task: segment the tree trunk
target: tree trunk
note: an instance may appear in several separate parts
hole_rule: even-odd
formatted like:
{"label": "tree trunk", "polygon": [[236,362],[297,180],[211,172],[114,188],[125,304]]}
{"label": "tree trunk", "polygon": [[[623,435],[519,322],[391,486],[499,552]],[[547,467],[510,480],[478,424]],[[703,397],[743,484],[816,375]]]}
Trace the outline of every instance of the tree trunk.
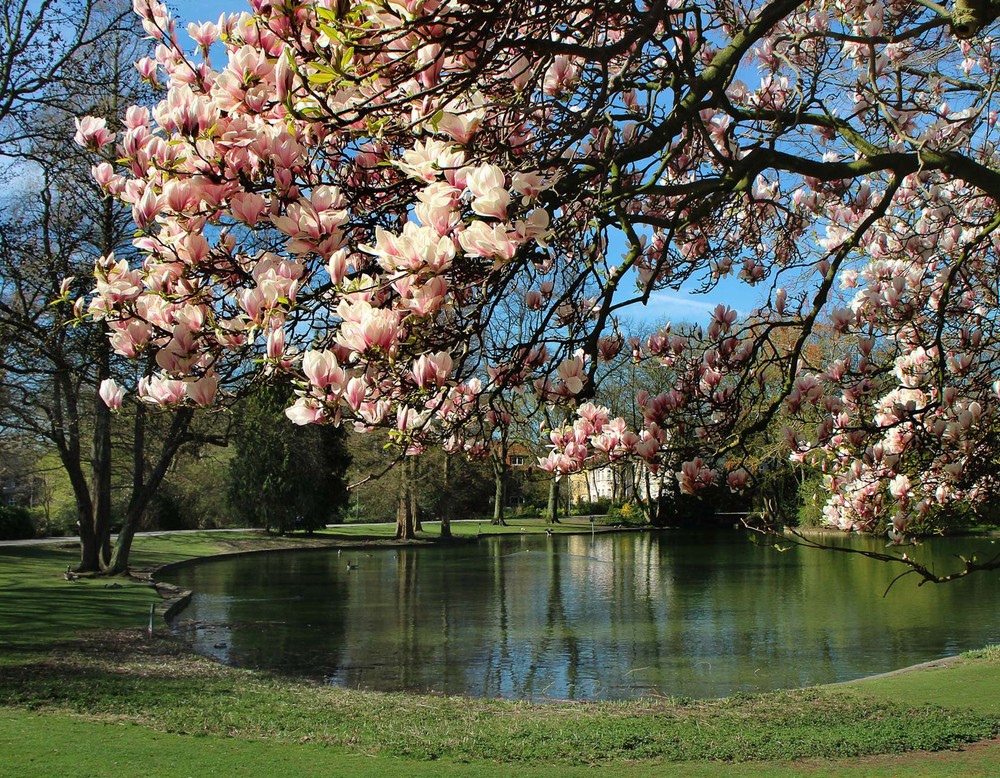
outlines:
{"label": "tree trunk", "polygon": [[79,460],[73,461],[68,457],[63,457],[62,461],[71,483],[75,499],[78,530],[80,541],[80,562],[75,571],[89,573],[101,571],[101,545],[94,531],[93,514],[90,492],[84,475],[80,468]]}
{"label": "tree trunk", "polygon": [[[95,541],[98,547],[100,565],[104,567],[109,563],[111,556],[111,501],[112,479],[111,424],[111,411],[98,394],[94,395],[94,421],[91,464],[91,498]],[[102,337],[96,349],[97,385],[110,376],[110,356],[107,338]],[[102,336],[106,326],[102,324]]]}
{"label": "tree trunk", "polygon": [[493,524],[502,527],[507,527],[507,522],[503,519],[504,509],[504,504],[507,498],[507,463],[504,457],[506,446],[500,456],[493,454],[493,483],[494,487],[493,494]]}
{"label": "tree trunk", "polygon": [[412,487],[409,477],[409,460],[403,460],[403,471],[400,478],[397,502],[396,531],[395,538],[405,540],[414,539],[416,535],[412,511],[413,504],[410,493]]}
{"label": "tree trunk", "polygon": [[558,476],[554,476],[550,483],[548,499],[548,506],[546,512],[546,522],[551,524],[560,523],[558,516],[559,480]]}
{"label": "tree trunk", "polygon": [[450,475],[451,455],[446,453],[444,458],[443,471],[443,490],[444,498],[441,510],[441,516],[440,537],[447,539],[452,538],[451,523],[451,514],[452,508]]}
{"label": "tree trunk", "polygon": [[410,475],[409,474],[410,487],[410,510],[412,517],[414,532],[419,532],[423,531],[420,515],[419,497],[417,487],[417,482],[419,474],[417,456],[409,457]]}
{"label": "tree trunk", "polygon": [[90,510],[86,510],[77,500],[77,511],[80,542],[80,560],[75,572],[99,572],[101,568],[99,548],[93,529],[92,516]]}
{"label": "tree trunk", "polygon": [[133,443],[133,490],[126,513],[106,570],[110,576],[127,573],[130,552],[134,536],[141,525],[142,519],[149,504],[160,485],[184,440],[193,415],[191,409],[182,409],[176,413],[157,462],[147,479],[145,475],[145,408],[138,408]]}

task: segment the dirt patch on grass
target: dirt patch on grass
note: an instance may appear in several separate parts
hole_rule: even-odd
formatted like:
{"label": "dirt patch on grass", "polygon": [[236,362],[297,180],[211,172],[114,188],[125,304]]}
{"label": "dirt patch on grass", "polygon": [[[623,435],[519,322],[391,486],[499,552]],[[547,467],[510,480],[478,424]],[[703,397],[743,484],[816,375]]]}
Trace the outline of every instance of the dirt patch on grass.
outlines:
{"label": "dirt patch on grass", "polygon": [[97,630],[75,640],[60,643],[47,653],[36,656],[32,661],[4,668],[4,675],[11,680],[45,676],[58,677],[98,670],[121,676],[176,678],[219,677],[232,673],[231,669],[196,654],[182,641],[167,632],[155,633],[151,637],[145,630],[130,629],[126,630]]}

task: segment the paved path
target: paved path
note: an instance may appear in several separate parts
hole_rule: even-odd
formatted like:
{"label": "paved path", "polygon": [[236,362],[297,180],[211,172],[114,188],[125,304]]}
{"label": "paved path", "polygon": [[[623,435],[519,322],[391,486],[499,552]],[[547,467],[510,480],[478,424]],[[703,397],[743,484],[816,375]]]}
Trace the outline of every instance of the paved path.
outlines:
{"label": "paved path", "polygon": [[[136,533],[136,537],[153,537],[157,536],[195,534],[207,532],[230,533],[253,532],[262,532],[260,528],[223,528],[215,529],[177,530],[169,531],[141,531]],[[79,536],[63,536],[20,540],[12,540],[0,541],[0,546],[44,545],[74,543],[79,543]],[[353,523],[327,525],[326,529],[335,529],[339,527],[367,527],[384,526],[393,522]],[[465,520],[453,520],[452,523],[469,523],[478,521],[484,524],[483,520],[467,519]],[[112,535],[113,541],[117,535]]]}

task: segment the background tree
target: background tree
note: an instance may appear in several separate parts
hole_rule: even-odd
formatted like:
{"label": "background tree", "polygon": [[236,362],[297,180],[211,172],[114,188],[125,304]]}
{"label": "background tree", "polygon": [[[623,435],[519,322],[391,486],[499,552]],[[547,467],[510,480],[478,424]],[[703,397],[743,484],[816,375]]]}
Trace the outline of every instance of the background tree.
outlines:
{"label": "background tree", "polygon": [[32,142],[40,125],[39,117],[65,112],[67,104],[99,83],[85,65],[87,58],[103,46],[109,35],[116,36],[134,27],[129,6],[122,3],[96,3],[85,0],[68,0],[62,3],[51,0],[1,0],[0,17],[2,21],[2,45],[0,49],[0,145],[8,156],[25,142]]}
{"label": "background tree", "polygon": [[234,454],[230,464],[229,483],[229,500],[235,517],[247,526],[258,526],[279,534],[297,530],[312,531],[341,520],[349,502],[346,474],[350,461],[344,443],[345,431],[329,426],[299,428],[289,435],[284,428],[284,411],[291,392],[287,386],[276,385],[262,389],[236,407],[236,431],[233,437]]}
{"label": "background tree", "polygon": [[[421,466],[411,486],[411,492],[424,516],[432,520],[481,518],[489,514],[489,499],[492,492],[491,477],[488,467],[482,462],[446,452],[440,448],[430,448],[421,454]],[[372,431],[361,434],[353,431],[348,434],[347,443],[352,460],[349,479],[352,484],[350,505],[346,515],[351,521],[396,521],[400,480],[412,477],[401,465],[386,468],[392,462],[393,454],[388,435],[381,431]]]}
{"label": "background tree", "polygon": [[[81,541],[80,571],[124,570],[132,533],[188,428],[189,410],[168,420],[165,437],[155,437],[142,408],[130,418],[132,474],[123,530],[114,550],[111,546],[112,504],[112,420],[107,404],[98,398],[98,384],[112,375],[112,350],[105,330],[69,326],[75,315],[65,299],[91,270],[95,256],[132,251],[129,212],[116,204],[97,186],[90,172],[92,161],[72,140],[75,117],[84,112],[104,114],[114,127],[126,106],[144,98],[145,90],[132,64],[142,50],[124,7],[81,4],[72,18],[73,6],[42,3],[8,8],[5,55],[12,57],[1,80],[5,85],[4,150],[17,185],[3,202],[3,233],[0,239],[0,322],[5,333],[3,422],[11,429],[53,445],[72,486]],[[117,369],[134,374],[127,362]]]}

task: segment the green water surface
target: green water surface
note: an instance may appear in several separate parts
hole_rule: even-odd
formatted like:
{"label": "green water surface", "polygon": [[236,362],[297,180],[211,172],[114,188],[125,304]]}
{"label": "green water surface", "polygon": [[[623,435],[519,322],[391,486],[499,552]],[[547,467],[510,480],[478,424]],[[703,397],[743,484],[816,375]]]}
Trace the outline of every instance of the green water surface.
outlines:
{"label": "green water surface", "polygon": [[[753,545],[742,532],[698,534],[665,532],[570,536],[499,536],[457,546],[259,554],[207,562],[175,571],[168,580],[197,593],[173,624],[200,651],[227,663],[317,677],[348,687],[532,699],[622,699],[654,694],[711,697],[848,680],[1000,642],[1000,573],[980,573],[950,584],[918,586],[912,575],[882,594],[901,569],[854,555],[792,547],[784,551]],[[956,568],[955,553],[991,556],[1000,550],[990,539],[938,539],[904,550],[943,571]],[[883,551],[884,542],[856,538],[840,541]]]}

